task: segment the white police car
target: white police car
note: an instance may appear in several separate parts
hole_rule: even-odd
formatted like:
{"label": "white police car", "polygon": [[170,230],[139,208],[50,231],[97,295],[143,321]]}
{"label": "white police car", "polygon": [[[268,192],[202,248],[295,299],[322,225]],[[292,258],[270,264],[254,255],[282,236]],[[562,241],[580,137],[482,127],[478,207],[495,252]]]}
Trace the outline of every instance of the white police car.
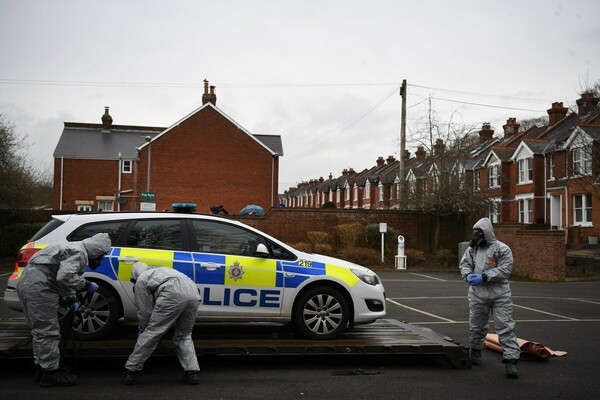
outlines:
{"label": "white police car", "polygon": [[110,233],[112,247],[100,266],[93,272],[88,268],[83,276],[100,284],[97,292],[87,297],[82,305],[82,319],[76,321],[74,327],[76,336],[86,339],[97,339],[105,336],[114,328],[117,320],[136,321],[136,313],[130,276],[133,264],[138,261],[175,269],[187,275],[197,283],[202,299],[198,312],[198,321],[230,322],[249,321],[276,322],[292,322],[301,334],[311,339],[329,339],[337,337],[349,325],[369,323],[385,316],[385,298],[383,285],[377,275],[367,268],[338,259],[299,251],[251,227],[230,218],[204,214],[168,212],[126,212],[120,213],[93,213],[56,215],[19,251],[15,271],[9,278],[4,296],[5,304],[16,311],[21,309],[16,290],[18,279],[29,258],[40,249],[57,242],[82,240],[100,232]]}

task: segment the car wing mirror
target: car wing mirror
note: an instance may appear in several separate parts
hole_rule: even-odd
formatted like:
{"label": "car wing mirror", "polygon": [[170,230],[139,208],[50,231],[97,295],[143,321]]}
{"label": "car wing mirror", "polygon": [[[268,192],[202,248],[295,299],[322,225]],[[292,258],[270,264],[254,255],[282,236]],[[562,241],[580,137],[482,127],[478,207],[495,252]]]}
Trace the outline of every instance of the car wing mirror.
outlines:
{"label": "car wing mirror", "polygon": [[266,246],[264,244],[260,243],[261,244],[258,244],[256,248],[255,255],[259,257],[267,257],[270,255],[268,250]]}

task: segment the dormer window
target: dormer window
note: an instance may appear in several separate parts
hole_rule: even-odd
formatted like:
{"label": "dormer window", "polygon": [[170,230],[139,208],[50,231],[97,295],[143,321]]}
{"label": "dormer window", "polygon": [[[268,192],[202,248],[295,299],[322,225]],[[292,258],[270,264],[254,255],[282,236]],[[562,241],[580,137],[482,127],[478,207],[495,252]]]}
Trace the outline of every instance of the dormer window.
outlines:
{"label": "dormer window", "polygon": [[527,158],[518,160],[518,170],[519,184],[530,183],[533,181],[533,158]]}
{"label": "dormer window", "polygon": [[496,164],[495,165],[491,165],[488,167],[489,181],[489,187],[491,188],[500,187],[499,180],[500,165]]}
{"label": "dormer window", "polygon": [[591,146],[586,146],[578,147],[572,149],[573,175],[590,175],[591,173],[592,158],[591,151]]}

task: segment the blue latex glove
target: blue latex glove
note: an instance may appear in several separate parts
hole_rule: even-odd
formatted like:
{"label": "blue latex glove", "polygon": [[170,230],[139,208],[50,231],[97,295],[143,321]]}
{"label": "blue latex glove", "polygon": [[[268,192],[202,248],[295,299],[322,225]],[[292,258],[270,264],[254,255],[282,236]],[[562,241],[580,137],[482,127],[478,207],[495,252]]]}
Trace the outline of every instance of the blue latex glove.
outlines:
{"label": "blue latex glove", "polygon": [[99,285],[98,284],[94,282],[90,282],[90,284],[87,290],[87,293],[91,293],[89,294],[96,292],[96,289],[97,291]]}
{"label": "blue latex glove", "polygon": [[80,303],[76,302],[70,305],[70,308],[72,312],[76,312],[78,311],[80,307]]}
{"label": "blue latex glove", "polygon": [[475,286],[479,285],[483,283],[483,278],[482,274],[469,274],[467,277],[467,281],[471,286]]}

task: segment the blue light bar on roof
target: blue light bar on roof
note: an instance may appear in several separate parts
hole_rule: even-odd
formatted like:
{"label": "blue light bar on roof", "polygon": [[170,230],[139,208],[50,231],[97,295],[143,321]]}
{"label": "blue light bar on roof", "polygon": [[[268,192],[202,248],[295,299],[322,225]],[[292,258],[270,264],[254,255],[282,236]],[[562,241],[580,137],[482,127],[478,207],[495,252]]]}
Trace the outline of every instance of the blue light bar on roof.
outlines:
{"label": "blue light bar on roof", "polygon": [[180,212],[184,213],[186,212],[190,213],[195,211],[197,207],[195,203],[173,203],[172,206],[174,212]]}

